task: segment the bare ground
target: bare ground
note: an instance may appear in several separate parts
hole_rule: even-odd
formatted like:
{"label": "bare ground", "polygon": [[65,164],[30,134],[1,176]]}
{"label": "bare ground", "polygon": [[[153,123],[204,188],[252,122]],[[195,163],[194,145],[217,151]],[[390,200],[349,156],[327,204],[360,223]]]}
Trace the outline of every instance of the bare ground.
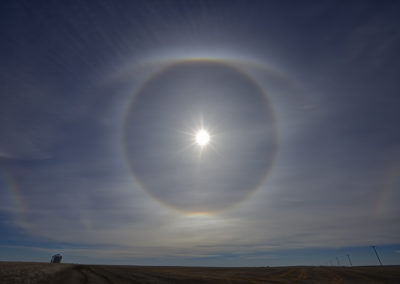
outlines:
{"label": "bare ground", "polygon": [[31,284],[40,283],[75,284],[95,283],[99,284],[108,283],[152,283],[156,284],[173,283],[309,283],[348,283],[352,284],[363,283],[400,283],[400,266],[376,266],[354,267],[309,267],[235,268],[191,267],[162,267],[95,265],[84,265],[62,264],[0,262],[0,283],[27,283]]}

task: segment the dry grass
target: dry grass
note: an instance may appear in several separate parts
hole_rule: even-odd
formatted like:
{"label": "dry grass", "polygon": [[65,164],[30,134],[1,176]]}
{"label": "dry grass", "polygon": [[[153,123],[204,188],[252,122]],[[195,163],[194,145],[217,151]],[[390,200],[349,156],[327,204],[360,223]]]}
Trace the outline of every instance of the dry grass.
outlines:
{"label": "dry grass", "polygon": [[16,284],[23,283],[25,284],[42,283],[46,282],[54,277],[54,275],[65,270],[71,269],[74,265],[54,265],[47,263],[18,262],[0,262],[0,283],[11,283]]}
{"label": "dry grass", "polygon": [[81,265],[63,264],[0,262],[0,283],[55,283],[59,284],[80,283],[94,283],[98,284],[107,283],[220,283],[347,283],[351,284],[362,283],[400,283],[400,266],[343,267],[299,267],[245,268],[183,267],[154,267],[132,266],[92,265]]}

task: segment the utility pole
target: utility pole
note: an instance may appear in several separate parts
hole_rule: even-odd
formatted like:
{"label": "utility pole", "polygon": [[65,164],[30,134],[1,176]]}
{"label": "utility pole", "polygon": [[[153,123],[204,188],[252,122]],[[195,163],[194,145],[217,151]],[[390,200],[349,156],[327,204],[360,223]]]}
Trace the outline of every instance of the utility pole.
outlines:
{"label": "utility pole", "polygon": [[373,249],[378,259],[381,266],[383,265],[380,259],[375,247],[377,246],[371,246]]}
{"label": "utility pole", "polygon": [[340,266],[339,258],[337,256],[336,258],[338,267],[339,266]]}
{"label": "utility pole", "polygon": [[350,255],[348,254],[346,254],[348,258],[350,265],[351,267],[352,265],[352,261],[351,263]]}

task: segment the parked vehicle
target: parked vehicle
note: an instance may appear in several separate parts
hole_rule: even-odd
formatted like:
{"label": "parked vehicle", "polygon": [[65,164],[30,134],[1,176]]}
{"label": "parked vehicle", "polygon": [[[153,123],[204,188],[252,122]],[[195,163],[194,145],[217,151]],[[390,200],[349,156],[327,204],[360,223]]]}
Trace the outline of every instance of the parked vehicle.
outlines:
{"label": "parked vehicle", "polygon": [[62,255],[60,254],[55,254],[57,255],[53,255],[51,259],[51,263],[61,263],[62,257]]}

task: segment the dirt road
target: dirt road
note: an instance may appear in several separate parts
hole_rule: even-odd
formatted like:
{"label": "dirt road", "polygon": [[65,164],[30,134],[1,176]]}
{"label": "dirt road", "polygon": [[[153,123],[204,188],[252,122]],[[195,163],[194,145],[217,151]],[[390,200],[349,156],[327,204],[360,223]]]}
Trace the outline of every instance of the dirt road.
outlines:
{"label": "dirt road", "polygon": [[[39,275],[47,275],[46,277],[34,278],[40,270],[37,263],[34,270],[36,274],[29,275],[23,272],[18,275],[18,271],[28,271],[27,264],[22,264],[15,266],[13,271],[15,278],[10,277],[10,271],[7,279],[0,274],[0,283],[43,283],[72,284],[77,283],[81,284],[128,283],[156,283],[160,284],[169,283],[330,283],[334,284],[345,283],[353,284],[362,283],[400,283],[400,266],[343,267],[308,267],[236,268],[192,267],[154,267],[132,266],[92,265],[73,265],[63,264],[57,265],[41,264],[43,272]],[[0,262],[0,272],[4,270]],[[29,282],[25,281],[29,278]]]}

